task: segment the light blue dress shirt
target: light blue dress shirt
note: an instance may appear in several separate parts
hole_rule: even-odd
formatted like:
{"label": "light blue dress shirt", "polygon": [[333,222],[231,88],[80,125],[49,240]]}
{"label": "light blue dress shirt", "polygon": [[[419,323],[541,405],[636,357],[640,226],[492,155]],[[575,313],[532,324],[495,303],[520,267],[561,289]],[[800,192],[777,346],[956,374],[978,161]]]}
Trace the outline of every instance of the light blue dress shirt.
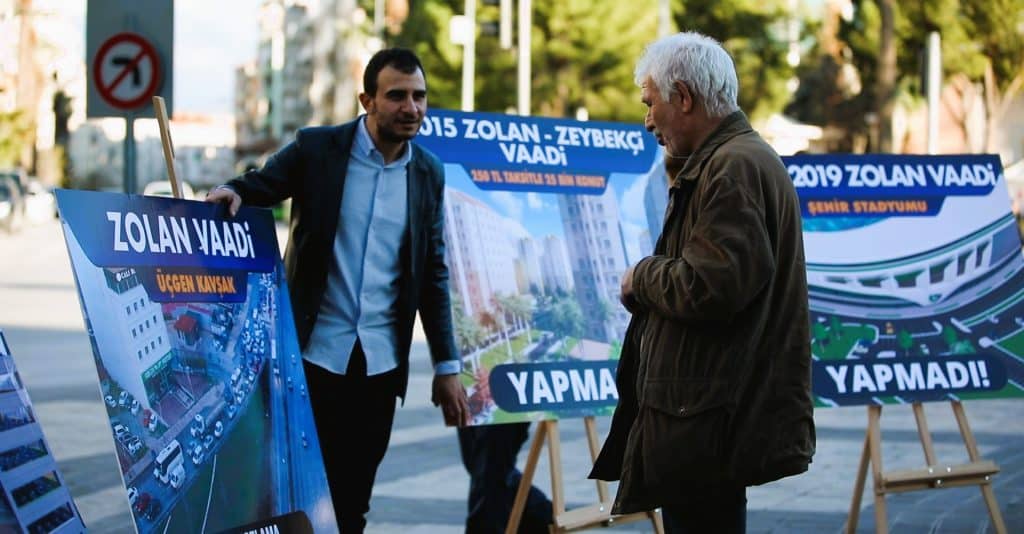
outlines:
{"label": "light blue dress shirt", "polygon": [[[397,368],[397,301],[401,271],[399,251],[408,221],[408,167],[412,152],[408,144],[399,158],[387,165],[365,127],[365,115],[358,123],[347,169],[331,264],[328,271],[327,286],[304,357],[312,363],[338,374],[345,374],[356,339],[360,340],[367,359],[367,375],[378,375]],[[435,372],[439,374],[459,373],[460,361],[436,363]]]}

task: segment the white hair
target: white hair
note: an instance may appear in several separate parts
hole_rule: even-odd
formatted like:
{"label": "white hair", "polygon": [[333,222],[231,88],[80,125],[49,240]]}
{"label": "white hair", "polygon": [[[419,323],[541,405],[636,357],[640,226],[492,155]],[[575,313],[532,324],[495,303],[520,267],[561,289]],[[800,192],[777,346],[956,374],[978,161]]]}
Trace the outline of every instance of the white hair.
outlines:
{"label": "white hair", "polygon": [[696,94],[711,117],[723,117],[739,109],[737,104],[738,82],[734,64],[732,58],[719,42],[712,38],[695,32],[683,32],[661,38],[648,45],[637,62],[634,75],[636,84],[642,86],[650,76],[663,100],[668,101],[673,90],[674,81],[685,82],[690,91]]}

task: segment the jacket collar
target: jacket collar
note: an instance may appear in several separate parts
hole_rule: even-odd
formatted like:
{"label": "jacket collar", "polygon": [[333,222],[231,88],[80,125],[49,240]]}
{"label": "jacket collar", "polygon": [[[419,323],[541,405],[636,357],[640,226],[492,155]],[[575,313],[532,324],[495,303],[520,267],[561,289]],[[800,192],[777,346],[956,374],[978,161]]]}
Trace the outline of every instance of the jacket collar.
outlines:
{"label": "jacket collar", "polygon": [[[347,168],[348,161],[351,150],[355,149],[355,142],[357,134],[357,129],[365,116],[362,115],[349,122],[339,125],[334,128],[333,136],[335,147],[341,154],[340,164],[343,168]],[[403,158],[411,157],[411,163],[425,172],[428,168],[422,150],[414,141],[410,140]]]}
{"label": "jacket collar", "polygon": [[752,131],[752,127],[743,111],[737,110],[724,118],[720,124],[714,129],[695,152],[689,156],[681,171],[674,177],[673,185],[678,186],[681,180],[696,181],[706,163],[718,148],[727,141],[738,135]]}

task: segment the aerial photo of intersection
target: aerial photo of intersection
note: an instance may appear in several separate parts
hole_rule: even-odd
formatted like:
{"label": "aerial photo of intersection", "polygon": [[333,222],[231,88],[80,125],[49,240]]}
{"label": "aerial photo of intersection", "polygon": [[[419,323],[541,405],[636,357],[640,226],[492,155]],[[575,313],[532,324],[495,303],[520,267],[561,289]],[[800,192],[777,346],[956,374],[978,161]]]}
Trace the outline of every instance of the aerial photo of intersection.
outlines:
{"label": "aerial photo of intersection", "polygon": [[[951,399],[1024,396],[1024,264],[1016,221],[1009,213],[992,221],[992,211],[947,204],[946,220],[956,220],[959,233],[942,231],[942,225],[929,218],[876,221],[853,223],[843,230],[816,228],[815,224],[833,224],[837,221],[815,221],[805,231],[810,299],[812,350],[815,360],[880,360],[984,354],[997,359],[1006,368],[1007,384],[1001,391],[979,391],[945,395]],[[898,403],[911,402],[897,396],[872,397],[874,403]],[[816,402],[823,407],[845,403],[816,395]],[[849,261],[858,253],[858,261]]]}
{"label": "aerial photo of intersection", "polygon": [[333,526],[334,518],[323,468],[280,262],[274,272],[245,274],[244,302],[154,302],[146,286],[148,267],[98,267],[91,264],[74,238],[67,239],[120,466],[139,532],[187,532],[220,531],[295,511],[303,511],[315,529]]}

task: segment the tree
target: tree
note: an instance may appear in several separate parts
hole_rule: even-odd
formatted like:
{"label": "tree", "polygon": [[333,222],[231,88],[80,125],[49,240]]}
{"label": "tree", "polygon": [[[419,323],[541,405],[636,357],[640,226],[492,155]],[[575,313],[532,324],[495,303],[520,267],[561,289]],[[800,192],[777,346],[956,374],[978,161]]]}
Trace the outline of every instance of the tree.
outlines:
{"label": "tree", "polygon": [[741,0],[724,1],[708,0],[674,0],[672,7],[673,18],[678,28],[686,30],[694,30],[708,35],[720,41],[733,57],[739,80],[739,105],[753,118],[763,118],[782,109],[791,95],[785,84],[794,74],[793,68],[786,62],[788,43],[782,30],[784,24],[795,15],[787,11],[788,2],[784,0],[763,0],[759,1]]}
{"label": "tree", "polygon": [[814,322],[812,329],[813,337],[818,343],[819,350],[824,351],[824,342],[828,337],[828,330],[824,324],[820,322]]}
{"label": "tree", "polygon": [[505,342],[507,354],[510,359],[514,356],[509,337],[509,330],[508,323],[506,319],[507,312],[506,302],[507,298],[498,293],[492,294],[491,303],[495,311],[494,315],[496,319],[497,326],[501,337]]}
{"label": "tree", "polygon": [[838,340],[842,338],[842,325],[838,316],[832,315],[829,320],[830,324],[829,329],[832,337],[834,340]]}
{"label": "tree", "polygon": [[32,143],[32,129],[28,119],[23,111],[17,110],[9,112],[0,112],[0,168],[20,166],[22,155]]}
{"label": "tree", "polygon": [[480,348],[485,341],[486,335],[480,324],[470,316],[466,316],[463,310],[461,303],[458,299],[453,299],[453,322],[454,334],[457,343],[463,356],[469,355],[474,370],[478,370],[480,366]]}
{"label": "tree", "polygon": [[[898,101],[912,102],[922,97],[923,52],[930,32],[939,32],[942,42],[942,68],[945,80],[961,85],[980,84],[984,87],[988,130],[985,139],[992,151],[992,127],[1002,119],[1008,102],[1024,86],[1024,36],[1019,28],[1024,14],[1024,4],[1018,0],[922,0],[918,2],[893,2],[889,0],[853,0],[853,17],[834,26],[830,20],[839,18],[838,12],[827,14],[814,65],[821,66],[836,64],[840,68],[851,65],[865,86],[874,88],[870,93],[857,90],[832,103],[824,112],[833,120],[822,122],[812,115],[814,98],[808,98],[810,90],[819,89],[819,102],[834,97],[828,77],[812,69],[801,71],[801,89],[795,97],[808,105],[793,114],[799,119],[815,123],[839,125],[851,132],[863,128],[862,117],[869,111],[875,111],[880,129],[872,150],[886,150],[888,105]],[[832,82],[842,85],[843,80],[836,78]],[[957,82],[961,77],[967,84]]]}
{"label": "tree", "polygon": [[909,355],[910,349],[912,348],[914,341],[912,336],[906,329],[901,329],[898,334],[898,343],[899,347],[905,351],[905,355]]}
{"label": "tree", "polygon": [[895,46],[895,28],[893,0],[875,0],[879,10],[880,18],[878,63],[875,84],[875,122],[873,126],[876,131],[875,137],[877,141],[876,151],[885,153],[893,151],[893,143],[891,126],[894,106],[895,86],[897,75],[896,67],[897,53]]}
{"label": "tree", "polygon": [[[534,0],[531,40],[531,61],[533,76],[531,82],[532,114],[550,116],[573,116],[578,108],[586,107],[592,119],[636,121],[643,115],[632,73],[635,60],[656,30],[656,5],[654,0],[635,2],[593,2],[589,0]],[[424,62],[432,106],[456,109],[460,107],[462,56],[462,48],[451,43],[448,22],[453,14],[461,14],[465,5],[463,0],[425,0],[411,3],[409,15],[400,34],[395,37],[395,44],[413,48]],[[515,50],[502,50],[495,36],[482,35],[478,32],[476,44],[475,108],[486,111],[503,111],[514,108],[517,101],[516,88],[517,58]],[[478,21],[496,21],[499,17],[498,6],[478,5]]]}
{"label": "tree", "polygon": [[531,303],[526,297],[519,295],[510,295],[505,301],[505,307],[511,315],[516,326],[516,331],[521,328],[525,328],[528,344],[532,344],[532,335],[530,321],[532,318],[532,307]]}
{"label": "tree", "polygon": [[948,347],[950,352],[953,353],[959,341],[958,335],[955,329],[948,325],[943,328],[942,334],[943,338],[946,343]]}
{"label": "tree", "polygon": [[995,150],[993,135],[994,130],[993,123],[998,123],[1006,117],[1006,108],[1015,95],[1024,88],[1024,33],[1020,29],[1024,19],[1024,7],[1019,0],[965,0],[960,4],[968,21],[966,25],[970,34],[976,37],[981,46],[976,53],[981,62],[987,117],[986,125],[985,150],[990,153]]}
{"label": "tree", "polygon": [[563,298],[557,300],[553,306],[551,319],[552,323],[552,328],[556,335],[562,339],[563,347],[563,354],[568,355],[567,351],[564,348],[565,341],[570,337],[578,338],[582,335],[584,328],[584,318],[577,302],[571,298]]}

